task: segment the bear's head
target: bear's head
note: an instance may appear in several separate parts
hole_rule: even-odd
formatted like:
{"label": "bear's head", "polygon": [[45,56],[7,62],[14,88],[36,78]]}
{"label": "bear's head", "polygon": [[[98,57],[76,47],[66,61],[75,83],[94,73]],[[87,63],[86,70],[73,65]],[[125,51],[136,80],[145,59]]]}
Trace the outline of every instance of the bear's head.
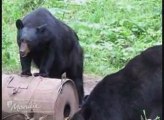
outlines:
{"label": "bear's head", "polygon": [[18,30],[17,37],[18,47],[19,45],[19,50],[21,57],[23,57],[27,56],[29,52],[33,50],[34,48],[38,47],[44,37],[44,35],[46,28],[47,24],[44,24],[37,27],[30,27],[23,24],[23,23],[19,18],[16,22],[16,26]]}

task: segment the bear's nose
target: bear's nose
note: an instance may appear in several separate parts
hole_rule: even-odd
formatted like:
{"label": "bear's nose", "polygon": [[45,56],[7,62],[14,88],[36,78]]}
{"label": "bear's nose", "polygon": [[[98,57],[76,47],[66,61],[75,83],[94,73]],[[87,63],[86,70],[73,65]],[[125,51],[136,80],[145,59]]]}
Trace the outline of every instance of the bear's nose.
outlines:
{"label": "bear's nose", "polygon": [[20,55],[21,57],[25,57],[25,52],[21,51],[20,50]]}

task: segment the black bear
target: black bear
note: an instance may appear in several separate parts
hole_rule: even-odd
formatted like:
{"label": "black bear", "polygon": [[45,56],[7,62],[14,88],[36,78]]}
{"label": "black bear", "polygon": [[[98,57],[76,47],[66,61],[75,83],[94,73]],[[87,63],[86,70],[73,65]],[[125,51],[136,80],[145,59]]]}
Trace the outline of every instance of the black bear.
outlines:
{"label": "black bear", "polygon": [[[141,120],[141,116],[149,118],[153,120],[158,116],[162,119],[162,45],[158,45],[149,48],[128,62],[128,64],[122,69],[114,74],[108,75],[101,81],[99,82],[88,97],[85,103],[79,111],[75,113],[71,120]],[[144,109],[146,114],[143,113]]]}
{"label": "black bear", "polygon": [[31,76],[31,62],[33,61],[35,65],[39,68],[39,73],[35,73],[34,76],[40,76],[54,78],[61,78],[62,73],[66,73],[66,76],[74,81],[76,85],[79,97],[79,102],[81,105],[84,94],[83,89],[83,50],[80,45],[78,37],[74,30],[61,21],[55,18],[47,9],[43,8],[38,8],[24,17],[23,20],[18,19],[16,22],[16,26],[18,30],[17,35],[17,42],[19,47],[21,66],[22,66],[22,70],[21,75],[24,75]]}

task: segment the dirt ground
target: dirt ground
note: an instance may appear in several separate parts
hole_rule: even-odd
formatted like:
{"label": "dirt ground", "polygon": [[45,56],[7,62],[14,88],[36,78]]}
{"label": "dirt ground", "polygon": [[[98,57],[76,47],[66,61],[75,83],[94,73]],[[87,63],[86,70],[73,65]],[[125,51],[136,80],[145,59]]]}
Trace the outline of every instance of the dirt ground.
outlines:
{"label": "dirt ground", "polygon": [[95,86],[103,77],[99,76],[91,75],[86,75],[85,73],[84,78],[84,89],[85,95],[88,95],[92,90]]}

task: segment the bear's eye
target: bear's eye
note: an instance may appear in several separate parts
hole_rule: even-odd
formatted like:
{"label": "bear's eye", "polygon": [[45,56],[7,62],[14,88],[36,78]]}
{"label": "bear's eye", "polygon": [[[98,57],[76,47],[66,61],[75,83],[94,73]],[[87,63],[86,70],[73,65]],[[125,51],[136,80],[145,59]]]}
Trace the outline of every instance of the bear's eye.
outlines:
{"label": "bear's eye", "polygon": [[24,39],[20,39],[21,42],[25,42],[25,40]]}
{"label": "bear's eye", "polygon": [[22,39],[19,41],[29,43],[31,41],[26,39]]}

